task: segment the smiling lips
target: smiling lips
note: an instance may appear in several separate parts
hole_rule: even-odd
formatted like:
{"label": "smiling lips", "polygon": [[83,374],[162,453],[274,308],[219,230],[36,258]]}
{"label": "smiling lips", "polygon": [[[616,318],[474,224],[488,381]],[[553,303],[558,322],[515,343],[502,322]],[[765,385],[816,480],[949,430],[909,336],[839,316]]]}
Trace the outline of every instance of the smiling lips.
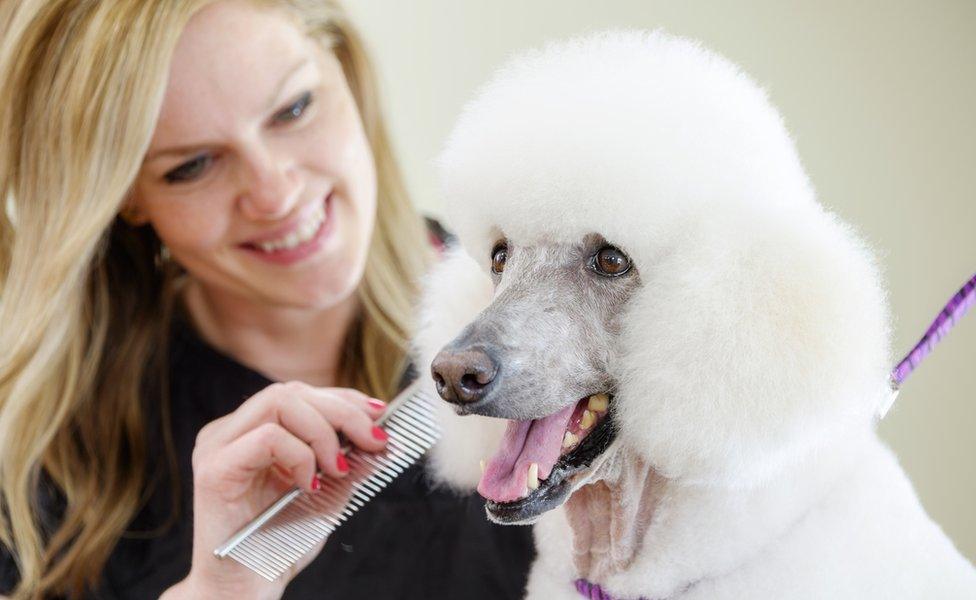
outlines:
{"label": "smiling lips", "polygon": [[267,253],[271,253],[282,250],[291,250],[311,240],[326,221],[325,203],[321,203],[291,232],[280,238],[254,244],[254,246]]}
{"label": "smiling lips", "polygon": [[250,252],[258,257],[277,264],[291,264],[305,259],[318,251],[324,239],[334,227],[332,225],[332,196],[331,192],[322,202],[318,204],[299,221],[286,228],[287,233],[281,233],[274,237],[266,237],[241,244],[241,248]]}

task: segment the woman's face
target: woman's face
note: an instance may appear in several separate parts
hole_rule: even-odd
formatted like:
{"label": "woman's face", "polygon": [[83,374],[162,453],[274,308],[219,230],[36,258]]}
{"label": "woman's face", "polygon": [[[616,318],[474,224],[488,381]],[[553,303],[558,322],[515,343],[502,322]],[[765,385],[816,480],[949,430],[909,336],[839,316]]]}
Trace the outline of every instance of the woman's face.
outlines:
{"label": "woman's face", "polygon": [[304,35],[285,15],[240,2],[222,1],[204,8],[190,21],[177,46],[159,120],[134,188],[129,221],[150,223],[171,254],[206,289],[269,306],[327,308],[349,297],[361,278],[375,218],[376,178],[372,154],[339,60]]}

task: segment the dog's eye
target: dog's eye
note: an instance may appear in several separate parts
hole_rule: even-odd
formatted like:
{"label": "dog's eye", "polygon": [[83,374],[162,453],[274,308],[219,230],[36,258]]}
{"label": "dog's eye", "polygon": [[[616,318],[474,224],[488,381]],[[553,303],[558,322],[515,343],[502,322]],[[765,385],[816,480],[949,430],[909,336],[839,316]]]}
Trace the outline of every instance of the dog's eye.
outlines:
{"label": "dog's eye", "polygon": [[591,265],[598,273],[608,276],[617,276],[622,275],[630,270],[631,266],[631,261],[623,252],[612,246],[605,246],[595,255],[591,261]]}
{"label": "dog's eye", "polygon": [[492,251],[492,272],[500,275],[503,271],[507,257],[507,244],[504,242],[498,242],[494,247]]}

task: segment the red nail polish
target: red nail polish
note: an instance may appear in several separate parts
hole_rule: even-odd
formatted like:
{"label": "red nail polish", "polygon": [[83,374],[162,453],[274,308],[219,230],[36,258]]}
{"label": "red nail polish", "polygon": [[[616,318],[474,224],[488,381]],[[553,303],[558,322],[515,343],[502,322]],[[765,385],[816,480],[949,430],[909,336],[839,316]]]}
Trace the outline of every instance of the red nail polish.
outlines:
{"label": "red nail polish", "polygon": [[345,456],[341,453],[337,455],[336,463],[338,470],[343,473],[349,472],[349,466]]}
{"label": "red nail polish", "polygon": [[388,439],[388,435],[385,431],[378,427],[374,426],[372,429],[372,435],[375,439],[385,441]]}
{"label": "red nail polish", "polygon": [[315,477],[314,475],[311,484],[311,488],[314,492],[320,489],[321,485],[320,481],[317,475]]}
{"label": "red nail polish", "polygon": [[374,409],[380,411],[385,410],[386,406],[385,402],[375,399],[370,399],[368,402],[369,406]]}

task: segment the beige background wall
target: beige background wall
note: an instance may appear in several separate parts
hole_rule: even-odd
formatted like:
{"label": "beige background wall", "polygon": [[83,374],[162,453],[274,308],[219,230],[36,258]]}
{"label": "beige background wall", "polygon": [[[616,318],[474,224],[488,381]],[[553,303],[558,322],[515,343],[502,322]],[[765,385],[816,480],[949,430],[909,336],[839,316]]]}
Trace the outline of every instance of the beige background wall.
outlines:
{"label": "beige background wall", "polygon": [[[658,28],[697,39],[739,64],[767,89],[796,139],[802,159],[823,203],[854,225],[877,249],[886,273],[895,321],[894,347],[899,356],[909,350],[950,295],[976,270],[976,0],[897,2],[743,0],[735,2],[608,0],[599,3],[582,0],[345,0],[377,61],[394,143],[417,204],[436,215],[439,204],[431,162],[466,99],[511,52],[550,40],[605,27]],[[976,313],[961,323],[907,383],[894,408],[880,428],[914,482],[926,508],[971,561],[976,558]]]}

